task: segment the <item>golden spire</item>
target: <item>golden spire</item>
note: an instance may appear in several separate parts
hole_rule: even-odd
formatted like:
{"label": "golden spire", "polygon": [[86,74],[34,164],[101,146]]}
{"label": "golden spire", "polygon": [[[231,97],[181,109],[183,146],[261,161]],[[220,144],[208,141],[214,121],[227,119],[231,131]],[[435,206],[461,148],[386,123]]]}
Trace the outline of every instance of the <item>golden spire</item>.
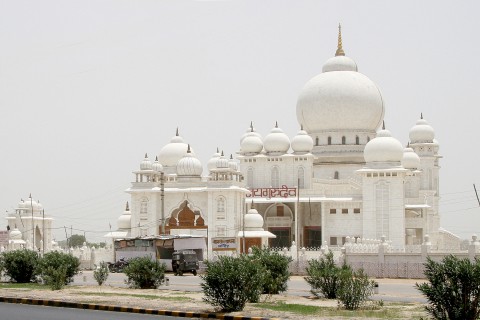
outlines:
{"label": "golden spire", "polygon": [[345,56],[345,53],[342,47],[341,27],[340,23],[339,22],[338,30],[339,28],[338,39],[338,44],[337,49],[335,55],[336,56]]}

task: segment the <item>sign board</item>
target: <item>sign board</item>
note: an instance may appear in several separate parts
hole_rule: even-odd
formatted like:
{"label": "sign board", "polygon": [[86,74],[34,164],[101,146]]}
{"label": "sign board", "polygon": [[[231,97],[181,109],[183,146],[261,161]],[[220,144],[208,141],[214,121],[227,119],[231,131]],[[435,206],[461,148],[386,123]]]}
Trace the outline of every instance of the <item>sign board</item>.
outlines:
{"label": "sign board", "polygon": [[212,238],[212,251],[235,251],[237,250],[237,246],[236,239],[235,237],[216,237]]}

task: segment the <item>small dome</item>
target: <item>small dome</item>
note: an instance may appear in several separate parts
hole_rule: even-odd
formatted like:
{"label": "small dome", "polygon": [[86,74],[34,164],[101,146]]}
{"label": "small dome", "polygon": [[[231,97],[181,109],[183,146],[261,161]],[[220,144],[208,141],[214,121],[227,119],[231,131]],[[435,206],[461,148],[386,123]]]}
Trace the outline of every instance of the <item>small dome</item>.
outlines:
{"label": "small dome", "polygon": [[290,141],[287,135],[279,128],[277,122],[275,126],[271,131],[264,139],[264,147],[266,152],[268,153],[283,154],[287,153],[290,147]]}
{"label": "small dome", "polygon": [[322,72],[343,71],[352,71],[357,72],[358,70],[357,65],[354,60],[346,56],[336,56],[327,60],[322,69]]}
{"label": "small dome", "polygon": [[15,227],[11,232],[10,230],[10,234],[9,236],[11,240],[18,240],[22,239],[22,235],[21,231],[17,228]]}
{"label": "small dome", "polygon": [[302,128],[292,140],[291,143],[292,150],[296,153],[309,153],[312,151],[314,143],[313,144],[313,139],[309,136],[307,132],[303,130],[303,126]]}
{"label": "small dome", "polygon": [[220,154],[218,149],[217,147],[217,152],[213,154],[209,161],[208,160],[207,167],[210,172],[211,170],[216,168],[216,164],[217,160],[220,156]]}
{"label": "small dome", "polygon": [[33,207],[33,211],[36,212],[40,211],[40,210],[44,207],[38,203],[29,196],[30,197],[26,200],[25,201],[22,199],[19,204],[19,208],[21,209],[25,209],[31,212],[31,211]]}
{"label": "small dome", "polygon": [[230,158],[228,162],[229,168],[233,171],[238,171],[238,163],[233,159],[233,155],[231,153]]}
{"label": "small dome", "polygon": [[264,221],[263,217],[259,214],[257,210],[252,208],[248,212],[244,217],[244,222],[245,230],[256,231],[263,231],[263,225]]}
{"label": "small dome", "polygon": [[403,156],[403,148],[400,142],[396,139],[392,137],[390,131],[383,129],[378,132],[376,137],[368,142],[365,147],[364,152],[364,158],[367,163],[376,162],[400,162]]}
{"label": "small dome", "polygon": [[127,201],[126,206],[126,208],[124,212],[117,220],[117,226],[119,230],[131,229],[131,213],[129,209],[129,205]]}
{"label": "small dome", "polygon": [[262,139],[261,135],[257,132],[253,126],[253,122],[251,122],[249,127],[247,129],[245,133],[241,138],[240,140],[240,144],[242,144],[244,139],[245,139],[250,132],[252,132],[261,139]]}
{"label": "small dome", "polygon": [[189,144],[187,147],[187,152],[182,159],[179,160],[176,167],[178,176],[199,176],[203,173],[203,168],[201,163],[191,152]]}
{"label": "small dome", "polygon": [[223,169],[221,170],[229,169],[229,163],[228,158],[227,160],[224,156],[223,150],[219,158],[217,158],[216,165],[216,169]]}
{"label": "small dome", "polygon": [[[187,153],[188,145],[178,133],[178,128],[176,134],[167,145],[162,148],[158,156],[159,162],[164,166],[176,166],[179,160],[183,158],[183,156]],[[191,150],[191,153],[194,154],[193,150]]]}
{"label": "small dome", "polygon": [[411,143],[433,143],[435,137],[435,133],[434,130],[423,117],[421,114],[421,118],[416,122],[416,125],[411,128],[409,134],[410,139]]}
{"label": "small dome", "polygon": [[148,157],[147,153],[146,152],[145,157],[140,164],[140,169],[143,170],[151,170],[152,168],[152,164]]}
{"label": "small dome", "polygon": [[159,172],[163,171],[163,167],[162,164],[160,164],[158,160],[158,155],[155,159],[154,163],[152,165],[152,169],[157,172]]}
{"label": "small dome", "polygon": [[241,143],[241,153],[247,155],[257,154],[261,152],[263,149],[263,143],[261,138],[257,133],[253,131],[253,127],[250,132],[246,136]]}
{"label": "small dome", "polygon": [[27,206],[24,200],[22,198],[20,202],[19,202],[17,207],[20,209],[22,209],[26,207]]}
{"label": "small dome", "polygon": [[403,156],[401,162],[402,166],[407,169],[418,169],[420,166],[420,160],[419,156],[415,153],[413,149],[408,146],[404,149],[404,151]]}

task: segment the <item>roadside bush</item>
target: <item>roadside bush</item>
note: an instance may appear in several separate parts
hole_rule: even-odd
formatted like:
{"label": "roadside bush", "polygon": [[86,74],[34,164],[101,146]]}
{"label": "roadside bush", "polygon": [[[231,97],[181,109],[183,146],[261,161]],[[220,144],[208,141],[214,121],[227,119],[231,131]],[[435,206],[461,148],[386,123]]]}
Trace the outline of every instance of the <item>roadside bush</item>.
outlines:
{"label": "roadside bush", "polygon": [[5,275],[15,282],[20,283],[26,283],[34,281],[36,277],[39,259],[38,255],[35,251],[23,249],[18,250],[10,251],[2,253],[3,258],[2,258],[4,270]]}
{"label": "roadside bush", "polygon": [[356,271],[352,271],[351,268],[344,268],[340,272],[340,279],[336,294],[340,304],[347,310],[355,310],[359,308],[374,294],[375,282],[369,279],[362,268]]}
{"label": "roadside bush", "polygon": [[[65,267],[65,278],[64,283],[65,285],[73,282],[73,277],[80,272],[80,260],[77,258],[70,254],[65,253],[56,251],[52,251],[45,254],[40,260],[38,266],[38,272],[40,276],[46,283],[50,285],[48,281],[54,278],[56,282],[63,273],[59,270]],[[56,270],[58,270],[58,272],[49,271],[49,268]]]}
{"label": "roadside bush", "polygon": [[280,254],[268,248],[263,248],[253,247],[252,250],[253,253],[252,258],[258,260],[263,266],[265,270],[263,286],[263,293],[270,294],[277,294],[287,290],[287,283],[290,277],[289,264],[292,260],[292,258]]}
{"label": "roadside bush", "polygon": [[263,267],[258,260],[253,259],[244,254],[239,257],[222,256],[216,261],[206,261],[206,270],[204,274],[200,276],[202,280],[201,286],[205,296],[203,300],[220,310],[225,312],[240,311],[245,307],[246,302],[258,302],[260,296],[262,292],[264,279],[263,278],[265,272]]}
{"label": "roadside bush", "polygon": [[153,260],[149,257],[139,257],[130,259],[128,264],[123,270],[128,279],[124,281],[129,285],[130,288],[149,289],[154,289],[161,285],[164,281],[165,277],[166,266],[162,263],[158,262],[157,260]]}
{"label": "roadside bush", "polygon": [[336,267],[333,257],[333,252],[329,251],[326,255],[318,260],[316,259],[309,260],[306,269],[307,276],[305,277],[305,281],[311,286],[311,293],[318,297],[324,297],[329,299],[333,299],[337,298],[337,290],[340,280],[340,274],[343,269],[349,269],[349,267],[345,265],[342,267]]}
{"label": "roadside bush", "polygon": [[42,277],[46,284],[53,290],[59,290],[63,288],[65,286],[66,282],[67,267],[68,266],[64,265],[59,266],[61,267],[55,268],[51,266],[45,267],[47,268],[42,271]]}
{"label": "roadside bush", "polygon": [[102,261],[99,266],[99,267],[94,270],[93,274],[94,278],[100,286],[107,280],[109,273],[109,271],[108,266],[106,262]]}
{"label": "roadside bush", "polygon": [[425,264],[425,275],[429,283],[416,284],[416,288],[425,295],[429,303],[425,309],[432,315],[434,319],[462,319],[469,320],[478,319],[480,315],[480,260],[475,259],[474,264],[468,258],[460,259],[452,255],[443,258],[442,262],[436,262],[428,258]]}

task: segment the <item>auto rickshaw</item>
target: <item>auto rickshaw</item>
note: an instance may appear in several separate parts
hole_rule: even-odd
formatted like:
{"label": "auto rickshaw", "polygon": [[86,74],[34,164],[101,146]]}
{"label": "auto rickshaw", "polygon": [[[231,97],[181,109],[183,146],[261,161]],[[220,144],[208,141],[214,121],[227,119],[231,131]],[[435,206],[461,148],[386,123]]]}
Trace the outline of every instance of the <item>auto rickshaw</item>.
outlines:
{"label": "auto rickshaw", "polygon": [[172,269],[175,276],[179,275],[182,276],[184,272],[192,272],[194,276],[197,275],[197,271],[199,268],[199,264],[196,252],[192,250],[183,250],[179,251],[175,251],[172,256]]}

